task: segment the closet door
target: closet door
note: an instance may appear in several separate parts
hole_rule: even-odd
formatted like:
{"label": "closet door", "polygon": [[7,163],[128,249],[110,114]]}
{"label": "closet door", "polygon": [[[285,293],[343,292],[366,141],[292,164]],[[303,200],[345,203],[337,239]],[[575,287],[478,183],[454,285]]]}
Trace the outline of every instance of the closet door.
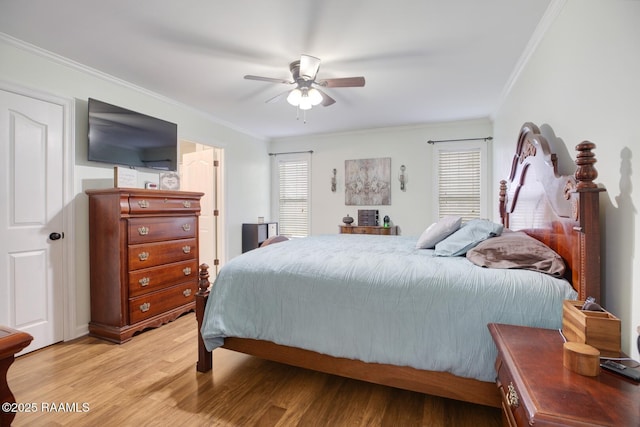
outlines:
{"label": "closet door", "polygon": [[31,351],[64,340],[64,308],[63,273],[65,266],[63,255],[64,159],[64,110],[61,105],[8,91],[0,90],[0,158],[3,162],[0,183],[0,271],[3,275],[0,279],[0,323],[33,335],[35,340],[24,351]]}

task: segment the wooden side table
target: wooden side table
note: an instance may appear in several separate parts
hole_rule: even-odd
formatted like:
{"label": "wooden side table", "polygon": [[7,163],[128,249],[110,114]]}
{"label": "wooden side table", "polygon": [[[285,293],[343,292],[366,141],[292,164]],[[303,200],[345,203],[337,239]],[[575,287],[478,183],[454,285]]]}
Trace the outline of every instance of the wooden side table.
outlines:
{"label": "wooden side table", "polygon": [[363,226],[343,225],[339,225],[339,230],[341,234],[363,234],[386,235],[397,235],[397,226],[384,227],[382,226]]}
{"label": "wooden side table", "polygon": [[618,426],[640,426],[640,384],[603,370],[595,377],[583,376],[563,367],[563,339],[559,331],[555,330],[496,324],[488,324],[489,330],[498,349],[498,356],[496,362],[497,384],[502,396],[502,406],[505,425],[512,426]]}
{"label": "wooden side table", "polygon": [[[3,326],[0,326],[0,404],[9,403],[16,403],[15,398],[8,385],[7,376],[8,369],[15,359],[15,354],[19,352],[30,344],[33,339],[31,335],[20,331]],[[15,412],[7,412],[0,409],[0,426],[9,426],[13,420],[16,414]]]}

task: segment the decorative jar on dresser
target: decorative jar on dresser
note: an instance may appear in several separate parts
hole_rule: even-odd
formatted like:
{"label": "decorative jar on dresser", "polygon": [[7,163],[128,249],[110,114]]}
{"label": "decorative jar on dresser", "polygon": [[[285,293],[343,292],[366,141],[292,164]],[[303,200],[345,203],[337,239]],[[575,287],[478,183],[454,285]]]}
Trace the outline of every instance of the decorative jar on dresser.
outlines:
{"label": "decorative jar on dresser", "polygon": [[121,188],[87,191],[89,202],[91,320],[89,324],[90,335],[121,343],[129,340],[137,332],[166,323],[195,308],[194,296],[198,285],[198,220],[202,193]]}

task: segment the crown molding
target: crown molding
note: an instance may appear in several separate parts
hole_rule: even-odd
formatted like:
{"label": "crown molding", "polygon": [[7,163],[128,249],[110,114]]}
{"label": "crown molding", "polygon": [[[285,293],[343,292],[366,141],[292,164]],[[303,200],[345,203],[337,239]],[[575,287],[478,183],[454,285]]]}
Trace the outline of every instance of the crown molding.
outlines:
{"label": "crown molding", "polygon": [[153,98],[165,103],[187,110],[217,124],[228,128],[232,130],[260,140],[267,141],[267,138],[263,135],[258,135],[252,132],[220,119],[219,118],[194,107],[181,102],[114,76],[83,64],[16,38],[0,31],[0,39],[10,45],[19,49],[44,58],[50,61],[84,73],[105,81]]}
{"label": "crown molding", "polygon": [[547,32],[566,4],[568,0],[552,0],[533,33],[528,43],[515,66],[501,93],[500,100],[491,118],[495,120],[495,115],[499,109],[503,104],[531,58]]}

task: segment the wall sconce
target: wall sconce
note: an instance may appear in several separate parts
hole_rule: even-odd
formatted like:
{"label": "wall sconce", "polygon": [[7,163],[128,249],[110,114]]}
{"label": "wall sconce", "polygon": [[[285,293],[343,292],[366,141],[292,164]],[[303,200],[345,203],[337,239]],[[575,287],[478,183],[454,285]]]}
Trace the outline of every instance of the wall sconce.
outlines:
{"label": "wall sconce", "polygon": [[337,186],[337,177],[336,179],[337,173],[337,169],[334,168],[332,171],[331,184],[331,190],[332,192],[336,192]]}
{"label": "wall sconce", "polygon": [[403,191],[407,190],[406,189],[406,184],[408,181],[408,179],[406,171],[406,167],[405,165],[401,165],[400,170],[400,172],[398,176],[398,179],[400,183],[400,189]]}

